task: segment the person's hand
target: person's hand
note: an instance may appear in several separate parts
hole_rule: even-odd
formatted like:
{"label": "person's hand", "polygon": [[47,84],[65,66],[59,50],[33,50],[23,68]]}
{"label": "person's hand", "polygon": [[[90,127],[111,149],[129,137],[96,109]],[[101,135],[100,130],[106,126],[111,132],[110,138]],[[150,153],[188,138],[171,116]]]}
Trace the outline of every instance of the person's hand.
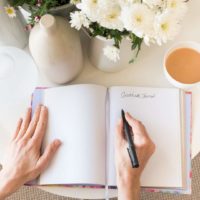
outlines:
{"label": "person's hand", "polygon": [[61,143],[58,139],[49,144],[41,156],[41,147],[42,143],[46,130],[48,118],[48,111],[46,107],[39,105],[36,110],[33,118],[31,121],[31,108],[28,109],[24,119],[20,119],[18,123],[17,128],[14,134],[10,145],[9,146],[9,150],[6,155],[6,159],[3,164],[3,168],[0,172],[0,199],[4,198],[15,191],[24,184],[38,177],[42,171],[46,169],[53,157]]}
{"label": "person's hand", "polygon": [[139,163],[139,168],[132,168],[132,167],[129,155],[127,150],[128,144],[125,138],[125,136],[123,130],[123,124],[122,120],[119,121],[117,126],[115,144],[115,150],[116,170],[117,178],[118,194],[118,198],[121,200],[134,200],[139,199],[140,183],[140,177],[149,159],[154,152],[155,150],[155,146],[154,144],[148,135],[146,130],[143,124],[139,121],[133,118],[130,114],[126,113],[125,117],[131,127],[134,134],[134,143],[136,148],[136,152],[138,157]]}

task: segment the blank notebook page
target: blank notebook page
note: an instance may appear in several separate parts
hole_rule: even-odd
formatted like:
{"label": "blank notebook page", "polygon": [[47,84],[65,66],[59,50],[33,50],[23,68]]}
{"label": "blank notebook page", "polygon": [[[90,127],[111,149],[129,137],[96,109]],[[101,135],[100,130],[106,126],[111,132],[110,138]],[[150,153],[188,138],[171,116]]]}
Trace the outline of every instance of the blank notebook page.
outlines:
{"label": "blank notebook page", "polygon": [[134,87],[112,87],[110,90],[110,129],[108,137],[109,148],[108,151],[108,185],[116,185],[116,179],[114,163],[114,141],[116,124],[121,115],[121,108],[128,112],[137,119],[139,119],[145,126],[150,136],[156,145],[156,151],[149,161],[141,177],[141,185],[147,187],[182,187],[182,165],[181,138],[180,95],[180,91],[176,89],[146,88]]}
{"label": "blank notebook page", "polygon": [[44,143],[44,147],[56,138],[60,139],[62,143],[52,163],[40,177],[40,184],[96,184],[105,185],[105,143],[106,145],[105,136],[105,102],[107,89],[101,86],[89,85],[73,85],[75,86],[70,86],[50,89],[44,90],[43,99],[43,104],[47,106],[49,110],[49,116],[48,127]]}

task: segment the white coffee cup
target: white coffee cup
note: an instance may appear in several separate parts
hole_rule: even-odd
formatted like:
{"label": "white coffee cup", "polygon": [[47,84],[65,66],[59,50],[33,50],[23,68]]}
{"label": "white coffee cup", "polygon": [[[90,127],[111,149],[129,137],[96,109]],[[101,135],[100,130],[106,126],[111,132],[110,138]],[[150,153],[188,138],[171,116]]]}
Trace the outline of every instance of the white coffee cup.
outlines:
{"label": "white coffee cup", "polygon": [[194,50],[200,53],[200,43],[191,41],[185,41],[177,43],[170,48],[166,53],[164,57],[163,65],[164,69],[164,73],[167,79],[173,86],[183,89],[189,89],[195,86],[200,85],[200,80],[197,82],[190,84],[185,83],[178,81],[171,76],[168,71],[166,66],[166,62],[170,54],[176,50],[183,48],[189,48]]}

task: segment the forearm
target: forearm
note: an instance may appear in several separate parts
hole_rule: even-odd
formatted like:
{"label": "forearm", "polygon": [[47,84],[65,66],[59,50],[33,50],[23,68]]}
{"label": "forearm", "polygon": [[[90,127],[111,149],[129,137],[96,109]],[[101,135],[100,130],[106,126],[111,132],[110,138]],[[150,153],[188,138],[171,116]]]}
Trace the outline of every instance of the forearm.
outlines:
{"label": "forearm", "polygon": [[140,187],[141,186],[137,185],[132,188],[129,188],[128,185],[126,185],[122,187],[119,187],[118,192],[118,200],[139,200],[140,196]]}
{"label": "forearm", "polygon": [[5,182],[4,178],[0,172],[0,200],[4,200],[9,194],[8,187],[9,189],[9,185]]}
{"label": "forearm", "polygon": [[0,200],[3,200],[17,190],[18,188],[15,180],[12,180],[7,177],[9,176],[6,176],[3,172],[2,170],[0,173]]}
{"label": "forearm", "polygon": [[140,198],[140,183],[139,179],[135,178],[134,179],[130,179],[128,175],[125,177],[127,178],[121,177],[118,176],[118,200],[139,200]]}
{"label": "forearm", "polygon": [[0,200],[4,200],[5,198],[9,196],[10,193],[7,191],[6,190],[6,185],[4,186],[5,185],[0,185]]}

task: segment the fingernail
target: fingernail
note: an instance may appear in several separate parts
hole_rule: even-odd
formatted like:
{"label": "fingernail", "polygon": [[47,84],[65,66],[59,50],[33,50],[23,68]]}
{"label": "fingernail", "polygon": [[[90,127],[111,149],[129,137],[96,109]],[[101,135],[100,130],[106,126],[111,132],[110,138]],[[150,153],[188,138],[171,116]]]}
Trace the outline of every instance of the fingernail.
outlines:
{"label": "fingernail", "polygon": [[125,113],[129,116],[130,116],[130,113],[128,112]]}
{"label": "fingernail", "polygon": [[37,104],[37,109],[41,108],[42,106],[40,103],[38,106]]}
{"label": "fingernail", "polygon": [[42,111],[46,110],[48,108],[46,106],[42,105],[42,108],[41,106]]}
{"label": "fingernail", "polygon": [[133,118],[131,114],[128,112],[126,112],[125,117],[132,118]]}
{"label": "fingernail", "polygon": [[44,105],[43,104],[44,109],[46,109],[48,108]]}
{"label": "fingernail", "polygon": [[56,146],[59,146],[63,143],[58,139],[56,139],[54,143]]}

